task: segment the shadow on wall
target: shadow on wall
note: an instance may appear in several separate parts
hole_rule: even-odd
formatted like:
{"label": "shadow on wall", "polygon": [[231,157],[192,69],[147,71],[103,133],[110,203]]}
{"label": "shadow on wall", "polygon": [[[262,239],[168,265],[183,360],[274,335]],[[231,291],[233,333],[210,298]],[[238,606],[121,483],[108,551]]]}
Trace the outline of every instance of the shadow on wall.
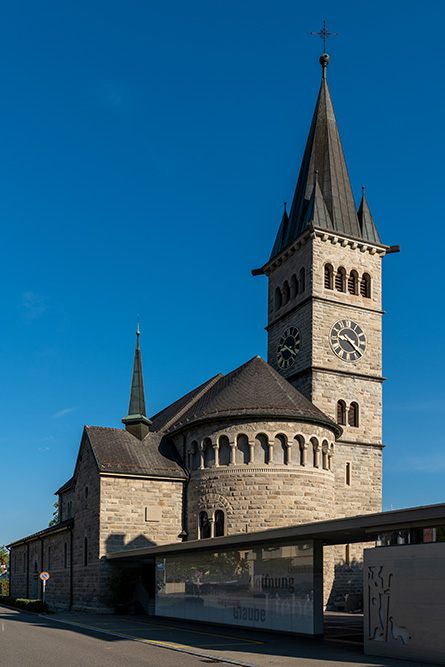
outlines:
{"label": "shadow on wall", "polygon": [[363,607],[363,562],[352,558],[350,565],[343,561],[335,565],[334,575],[334,579],[326,608],[332,611],[343,611],[350,612],[361,611]]}
{"label": "shadow on wall", "polygon": [[125,542],[126,534],[110,534],[106,541],[106,553],[144,548],[156,546],[156,543],[148,539],[142,534],[127,543]]}

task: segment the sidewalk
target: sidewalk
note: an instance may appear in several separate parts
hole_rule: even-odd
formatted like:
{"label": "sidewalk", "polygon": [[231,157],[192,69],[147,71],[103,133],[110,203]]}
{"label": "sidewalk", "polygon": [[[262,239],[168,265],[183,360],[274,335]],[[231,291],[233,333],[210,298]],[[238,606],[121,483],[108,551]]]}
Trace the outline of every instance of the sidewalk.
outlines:
{"label": "sidewalk", "polygon": [[343,614],[329,614],[326,618],[328,639],[317,639],[254,631],[249,629],[225,627],[146,616],[108,616],[72,613],[63,613],[49,617],[55,621],[70,624],[72,628],[95,630],[118,639],[133,639],[169,649],[196,655],[208,660],[252,667],[345,667],[366,666],[376,665],[385,667],[430,665],[432,664],[364,656],[360,642],[361,626],[361,616],[353,617]]}

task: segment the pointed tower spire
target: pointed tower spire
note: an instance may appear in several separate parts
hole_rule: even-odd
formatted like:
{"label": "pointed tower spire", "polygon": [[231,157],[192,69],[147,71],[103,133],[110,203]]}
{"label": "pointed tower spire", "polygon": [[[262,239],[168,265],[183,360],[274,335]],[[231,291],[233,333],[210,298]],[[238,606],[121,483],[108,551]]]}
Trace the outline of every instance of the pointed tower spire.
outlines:
{"label": "pointed tower spire", "polygon": [[284,210],[279,229],[272,252],[271,257],[273,257],[280,252],[283,242],[287,235],[287,230],[289,217],[288,216],[286,207],[288,202],[284,202]]}
{"label": "pointed tower spire", "polygon": [[362,235],[362,238],[372,243],[376,243],[380,244],[381,242],[380,238],[365,196],[365,187],[362,185],[362,198],[358,212],[358,217]]}
{"label": "pointed tower spire", "polygon": [[[326,76],[327,67],[330,59],[326,53],[319,58],[323,74],[320,88],[291,208],[284,235],[281,225],[271,255],[271,259],[292,242],[306,229],[308,220],[308,208],[314,192],[315,180],[315,173],[318,172],[318,181],[320,193],[329,216],[327,228],[354,238],[365,239],[358,217],[336,120]],[[325,227],[320,219],[314,226]]]}
{"label": "pointed tower spire", "polygon": [[134,361],[131,388],[128,415],[121,420],[125,425],[125,429],[142,441],[149,431],[149,426],[151,422],[146,416],[145,397],[144,392],[142,368],[141,354],[139,342],[140,331],[139,330],[139,320],[136,333],[137,337]]}

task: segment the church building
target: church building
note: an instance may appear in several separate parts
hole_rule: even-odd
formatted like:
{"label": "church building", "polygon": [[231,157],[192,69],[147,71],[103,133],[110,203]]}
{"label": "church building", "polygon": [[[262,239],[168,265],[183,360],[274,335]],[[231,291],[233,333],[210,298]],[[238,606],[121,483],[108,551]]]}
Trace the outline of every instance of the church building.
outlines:
{"label": "church building", "polygon": [[[118,551],[269,529],[381,511],[382,485],[382,353],[381,258],[399,248],[382,244],[363,190],[360,205],[356,208],[326,76],[329,55],[321,55],[322,79],[291,208],[284,211],[269,260],[252,274],[268,278],[267,362],[257,355],[228,374],[217,374],[154,416],[147,417],[138,329],[128,414],[122,419],[124,429],[85,426],[72,478],[59,488],[59,523],[11,544],[11,595],[32,598],[41,596],[40,572],[48,571],[47,600],[53,609],[106,611],[110,606],[109,586],[111,566],[104,556]],[[325,603],[331,605],[347,591],[361,589],[361,545],[346,545],[330,548],[325,551]]]}

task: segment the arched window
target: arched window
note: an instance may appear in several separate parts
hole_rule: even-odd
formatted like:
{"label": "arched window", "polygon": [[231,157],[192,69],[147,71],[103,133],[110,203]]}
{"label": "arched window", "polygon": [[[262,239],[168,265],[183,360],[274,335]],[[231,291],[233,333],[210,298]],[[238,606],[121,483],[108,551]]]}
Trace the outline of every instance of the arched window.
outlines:
{"label": "arched window", "polygon": [[319,467],[319,444],[316,438],[311,438],[312,451],[313,457],[313,467]]}
{"label": "arched window", "polygon": [[285,434],[276,434],[274,441],[274,462],[286,464],[288,463],[288,453],[287,440]]}
{"label": "arched window", "polygon": [[189,465],[191,470],[198,470],[200,467],[200,463],[201,457],[197,441],[192,441],[190,448],[190,458]]}
{"label": "arched window", "polygon": [[297,296],[298,292],[298,284],[297,279],[295,274],[293,274],[291,278],[291,284],[290,293],[291,299],[293,299]]}
{"label": "arched window", "polygon": [[332,290],[333,288],[333,266],[330,264],[326,264],[324,268],[324,285],[325,289],[329,289]]}
{"label": "arched window", "polygon": [[305,269],[306,268],[302,267],[299,272],[298,283],[298,290],[299,294],[303,293],[305,290]]}
{"label": "arched window", "polygon": [[279,310],[281,308],[282,304],[282,295],[281,291],[279,287],[276,287],[275,291],[274,306],[275,311]]}
{"label": "arched window", "polygon": [[370,274],[365,273],[362,277],[360,284],[360,294],[361,296],[366,298],[370,298],[371,294],[371,279],[369,275]]}
{"label": "arched window", "polygon": [[358,405],[356,402],[352,402],[354,403],[351,403],[348,411],[348,425],[354,427],[358,427],[359,425],[359,414]]}
{"label": "arched window", "polygon": [[84,539],[84,566],[87,566],[88,564],[88,539],[86,536]]}
{"label": "arched window", "polygon": [[255,463],[269,463],[269,454],[268,437],[264,434],[258,434],[255,438],[254,455],[254,459]]}
{"label": "arched window", "polygon": [[354,270],[349,274],[348,281],[348,291],[349,293],[354,295],[358,295],[358,273]]}
{"label": "arched window", "polygon": [[204,459],[204,468],[208,468],[214,465],[215,459],[214,453],[214,449],[210,438],[205,438],[203,443]]}
{"label": "arched window", "polygon": [[89,490],[87,485],[85,488],[85,499],[89,498],[88,497]]}
{"label": "arched window", "polygon": [[214,523],[214,533],[215,537],[222,536],[225,534],[225,520],[224,513],[222,510],[218,510],[215,512]]}
{"label": "arched window", "polygon": [[211,528],[209,519],[206,511],[202,511],[199,515],[199,539],[205,539],[211,537]]}
{"label": "arched window", "polygon": [[337,291],[344,292],[346,291],[346,272],[344,268],[343,267],[339,267],[335,276],[335,288]]}
{"label": "arched window", "polygon": [[289,302],[290,298],[290,291],[289,284],[286,280],[283,285],[283,295],[282,297],[283,305],[285,305]]}
{"label": "arched window", "polygon": [[322,467],[324,470],[328,470],[329,466],[328,465],[328,448],[329,446],[327,441],[323,441],[322,446]]}
{"label": "arched window", "polygon": [[243,434],[239,434],[237,437],[236,462],[242,464],[248,464],[250,461],[250,448],[247,435]]}
{"label": "arched window", "polygon": [[230,459],[231,449],[228,437],[224,435],[219,438],[219,465],[224,465],[226,466],[230,464]]}
{"label": "arched window", "polygon": [[337,423],[340,425],[345,425],[346,423],[346,405],[344,401],[340,399],[337,404]]}

